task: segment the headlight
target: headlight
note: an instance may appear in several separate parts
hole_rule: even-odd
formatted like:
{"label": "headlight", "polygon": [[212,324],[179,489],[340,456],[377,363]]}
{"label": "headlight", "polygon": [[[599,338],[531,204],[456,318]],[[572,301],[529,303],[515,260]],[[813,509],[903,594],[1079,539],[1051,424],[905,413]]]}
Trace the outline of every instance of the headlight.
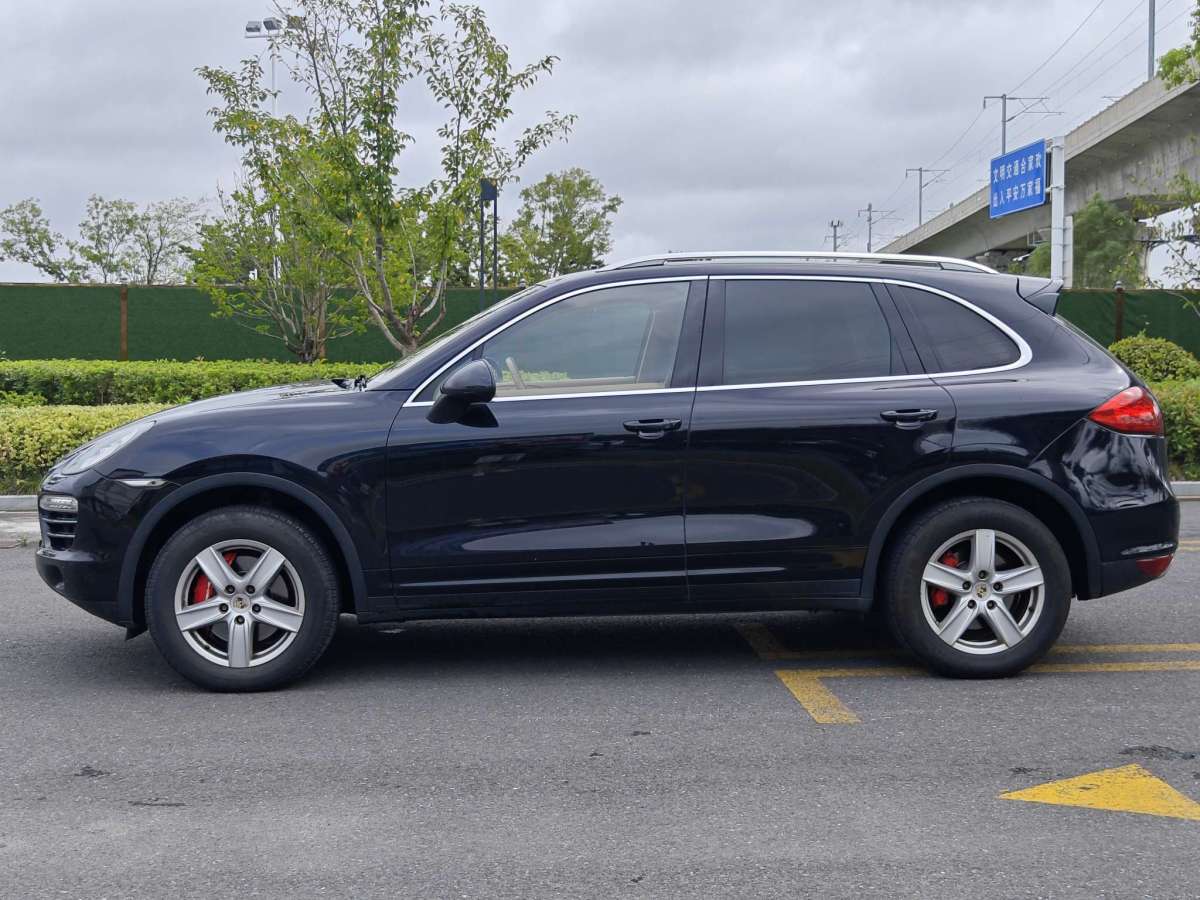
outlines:
{"label": "headlight", "polygon": [[154,420],[140,420],[110,431],[77,449],[60,463],[59,470],[62,474],[76,474],[92,468],[147,431],[154,425]]}

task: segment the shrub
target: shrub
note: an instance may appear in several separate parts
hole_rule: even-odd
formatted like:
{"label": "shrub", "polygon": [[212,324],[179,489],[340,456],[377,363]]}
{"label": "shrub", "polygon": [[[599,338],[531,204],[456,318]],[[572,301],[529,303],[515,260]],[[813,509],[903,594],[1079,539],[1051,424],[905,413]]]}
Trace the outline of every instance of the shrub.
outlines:
{"label": "shrub", "polygon": [[0,469],[6,480],[22,481],[40,479],[51,465],[69,451],[111,429],[162,409],[160,404],[130,404],[100,407],[90,406],[38,406],[23,408],[0,408]]}
{"label": "shrub", "polygon": [[37,394],[25,393],[20,393],[9,391],[0,390],[0,407],[24,407],[44,405],[46,401],[43,397]]}
{"label": "shrub", "polygon": [[0,360],[0,391],[38,395],[48,403],[92,406],[115,403],[146,403],[175,404],[247,389],[306,381],[372,374],[380,368],[379,364],[331,363],[302,364],[267,361],[148,361],[122,362],[99,360]]}
{"label": "shrub", "polygon": [[1159,402],[1163,414],[1168,443],[1169,460],[1176,475],[1181,474],[1185,477],[1196,477],[1200,472],[1200,381],[1169,381],[1151,385],[1152,390]]}
{"label": "shrub", "polygon": [[1110,352],[1142,378],[1147,381],[1159,381],[1193,379],[1200,378],[1200,360],[1180,346],[1164,338],[1148,337],[1143,333],[1120,340],[1109,347]]}

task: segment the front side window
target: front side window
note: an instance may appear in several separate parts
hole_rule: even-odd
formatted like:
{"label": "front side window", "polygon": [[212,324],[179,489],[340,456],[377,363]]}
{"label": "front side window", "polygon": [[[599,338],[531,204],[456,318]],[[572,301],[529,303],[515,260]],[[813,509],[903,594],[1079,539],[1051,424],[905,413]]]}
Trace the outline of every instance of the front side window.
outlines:
{"label": "front side window", "polygon": [[[669,387],[681,335],[689,282],[666,282],[605,288],[573,296],[541,309],[489,339],[472,358],[481,356],[491,364],[497,380],[496,397],[532,397],[562,394],[649,390]],[[441,378],[422,393],[421,400],[434,400]]]}
{"label": "front side window", "polygon": [[889,327],[870,286],[866,283],[798,280],[730,280],[725,284],[724,384],[760,384],[889,376],[893,371],[893,344]]}
{"label": "front side window", "polygon": [[908,323],[919,352],[929,371],[947,373],[993,368],[1015,363],[1020,357],[1019,349],[1012,339],[993,324],[967,307],[949,298],[928,291],[902,286],[891,286],[890,290],[896,298]]}

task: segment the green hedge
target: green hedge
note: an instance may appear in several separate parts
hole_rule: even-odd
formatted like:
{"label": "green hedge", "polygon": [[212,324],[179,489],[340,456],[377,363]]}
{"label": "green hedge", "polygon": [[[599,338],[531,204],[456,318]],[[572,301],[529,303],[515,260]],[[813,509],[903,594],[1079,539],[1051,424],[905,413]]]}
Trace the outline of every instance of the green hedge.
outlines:
{"label": "green hedge", "polygon": [[32,491],[50,466],[69,451],[111,429],[162,409],[161,404],[126,404],[100,407],[92,406],[62,406],[0,407],[0,489],[19,492]]}
{"label": "green hedge", "polygon": [[1200,378],[1200,360],[1183,348],[1168,340],[1139,334],[1113,343],[1109,348],[1110,352],[1146,381],[1186,380]]}
{"label": "green hedge", "polygon": [[99,360],[0,360],[0,392],[39,396],[48,403],[93,406],[117,403],[151,403],[174,404],[252,388],[373,373],[380,368],[379,364],[333,363],[302,364],[268,361],[118,362]]}
{"label": "green hedge", "polygon": [[1195,480],[1200,478],[1200,380],[1159,382],[1150,386],[1162,410],[1173,477]]}

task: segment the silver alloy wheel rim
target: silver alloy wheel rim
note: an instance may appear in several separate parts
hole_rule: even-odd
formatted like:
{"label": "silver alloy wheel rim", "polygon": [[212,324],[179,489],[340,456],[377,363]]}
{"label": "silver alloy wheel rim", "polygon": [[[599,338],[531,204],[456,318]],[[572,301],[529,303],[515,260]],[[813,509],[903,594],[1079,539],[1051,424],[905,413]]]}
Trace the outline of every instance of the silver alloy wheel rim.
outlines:
{"label": "silver alloy wheel rim", "polygon": [[[195,556],[185,568],[177,583],[174,609],[177,625],[191,649],[209,662],[229,668],[246,668],[264,664],[284,653],[295,639],[303,622],[305,603],[303,586],[296,570],[283,554],[263,542],[246,539],[225,541],[209,546]],[[193,595],[201,576],[209,582],[208,598],[196,603]],[[231,551],[235,555],[232,563],[225,561]]]}
{"label": "silver alloy wheel rim", "polygon": [[[927,623],[938,637],[956,650],[975,655],[989,655],[1007,651],[1025,639],[1037,625],[1044,607],[1044,576],[1035,556],[1029,548],[1013,536],[993,529],[976,529],[957,534],[938,548],[924,568],[920,590],[920,602]],[[960,557],[954,566],[942,561],[955,556]],[[960,559],[966,549],[966,560]]]}

